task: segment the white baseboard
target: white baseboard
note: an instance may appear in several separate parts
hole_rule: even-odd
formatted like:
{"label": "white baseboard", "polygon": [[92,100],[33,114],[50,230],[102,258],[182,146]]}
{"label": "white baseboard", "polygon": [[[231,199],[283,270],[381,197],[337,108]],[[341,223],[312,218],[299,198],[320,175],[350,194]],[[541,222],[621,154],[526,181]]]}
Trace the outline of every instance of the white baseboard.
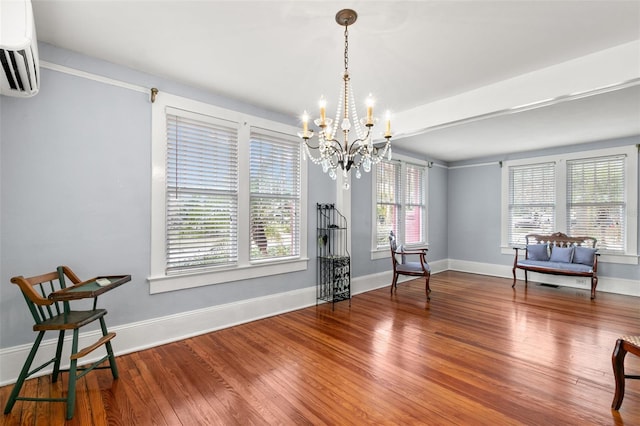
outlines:
{"label": "white baseboard", "polygon": [[[214,331],[314,305],[316,301],[315,284],[301,289],[172,315],[109,328],[118,335],[112,342],[116,355],[126,354]],[[512,278],[511,266],[446,259],[430,262],[433,274],[450,270],[502,277]],[[12,347],[0,350],[0,386],[14,383],[31,348],[31,344]],[[358,294],[389,286],[392,279],[392,271],[386,271],[352,279],[352,294]],[[605,277],[600,277],[598,291],[610,292],[640,297],[640,283],[630,280]],[[51,333],[42,343],[33,365],[40,365],[53,357],[57,341],[57,334]],[[547,275],[539,279],[537,274],[531,274],[531,280],[555,284],[557,279],[563,285],[579,288],[590,289],[589,283],[581,284],[570,278]],[[99,330],[80,334],[80,347],[86,347],[99,338]],[[98,349],[90,356],[82,360],[85,364],[98,359],[104,355],[104,349]],[[66,343],[62,359],[68,359],[70,343]],[[40,375],[49,374],[52,368],[46,368],[39,372]],[[411,277],[401,277],[401,282],[415,278]],[[518,279],[523,279],[522,271],[518,271]]]}
{"label": "white baseboard", "polygon": [[[459,260],[449,259],[448,269],[456,271],[507,278],[513,279],[512,266],[508,265],[491,264]],[[640,282],[633,280],[612,277],[600,276],[598,278],[597,292],[605,292],[640,297]],[[590,290],[590,278],[562,276],[529,272],[528,277],[529,281],[533,282],[550,284],[581,289]],[[517,269],[516,276],[518,280],[524,280],[524,271]]]}

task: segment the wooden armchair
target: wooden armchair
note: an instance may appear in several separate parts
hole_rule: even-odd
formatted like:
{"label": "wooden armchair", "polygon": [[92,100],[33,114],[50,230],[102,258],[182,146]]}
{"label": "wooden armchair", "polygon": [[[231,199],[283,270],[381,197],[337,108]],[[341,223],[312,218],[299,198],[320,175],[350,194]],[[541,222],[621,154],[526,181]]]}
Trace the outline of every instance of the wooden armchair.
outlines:
{"label": "wooden armchair", "polygon": [[[405,250],[402,246],[398,247],[394,233],[391,230],[389,237],[392,263],[393,265],[393,280],[391,286],[391,292],[397,288],[397,282],[399,275],[404,275],[425,278],[425,289],[427,300],[430,300],[430,294],[431,290],[429,284],[431,271],[426,259],[426,253],[429,249]],[[418,257],[418,261],[406,261],[409,256],[414,258]],[[399,255],[400,261],[397,260]]]}
{"label": "wooden armchair", "polygon": [[640,379],[640,375],[631,375],[625,374],[624,367],[624,360],[627,353],[628,352],[640,357],[640,336],[624,336],[617,340],[612,356],[612,362],[616,385],[615,393],[611,408],[615,410],[619,409],[623,401],[625,389],[625,379]]}
{"label": "wooden armchair", "polygon": [[[19,286],[35,322],[33,329],[38,334],[7,402],[4,413],[9,414],[17,400],[61,402],[66,402],[66,419],[72,419],[74,412],[77,380],[93,369],[110,368],[114,379],[118,379],[118,372],[111,342],[116,333],[108,333],[104,318],[107,313],[106,309],[96,309],[96,301],[95,297],[92,310],[71,310],[69,301],[56,302],[50,297],[53,292],[70,287],[66,286],[65,277],[75,285],[82,282],[71,269],[65,266],[59,266],[56,271],[28,278],[22,276],[12,277],[11,282]],[[51,364],[53,364],[52,382],[56,382],[60,372],[69,371],[67,398],[42,398],[19,396],[22,387],[26,379]],[[47,331],[58,332],[57,347],[55,357],[36,368],[30,369],[42,340]],[[80,327],[99,321],[101,332],[100,338],[94,343],[83,349],[78,348]],[[73,331],[69,369],[61,369],[62,353],[65,331]],[[104,345],[107,353],[99,360],[86,367],[78,367],[78,360]],[[108,366],[99,366],[108,359]]]}

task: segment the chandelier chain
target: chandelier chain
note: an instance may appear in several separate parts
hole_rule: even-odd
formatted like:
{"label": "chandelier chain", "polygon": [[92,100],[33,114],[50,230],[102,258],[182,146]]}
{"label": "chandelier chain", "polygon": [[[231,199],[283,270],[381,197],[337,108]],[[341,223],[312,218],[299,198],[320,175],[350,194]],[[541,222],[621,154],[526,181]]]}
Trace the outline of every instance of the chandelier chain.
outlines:
{"label": "chandelier chain", "polygon": [[348,70],[348,25],[345,25],[345,29],[344,33],[345,41],[344,62],[345,74]]}

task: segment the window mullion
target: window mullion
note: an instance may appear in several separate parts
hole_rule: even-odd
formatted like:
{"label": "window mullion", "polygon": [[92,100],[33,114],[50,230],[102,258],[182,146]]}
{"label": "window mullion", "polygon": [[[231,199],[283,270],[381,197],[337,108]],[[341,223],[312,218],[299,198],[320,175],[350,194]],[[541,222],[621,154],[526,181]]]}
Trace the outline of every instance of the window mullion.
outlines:
{"label": "window mullion", "polygon": [[400,231],[399,240],[402,244],[406,244],[406,232],[405,225],[406,203],[406,163],[403,161],[400,162],[399,171],[398,188],[396,193],[397,197],[396,202],[398,206],[398,214],[399,218],[398,223],[398,230]]}

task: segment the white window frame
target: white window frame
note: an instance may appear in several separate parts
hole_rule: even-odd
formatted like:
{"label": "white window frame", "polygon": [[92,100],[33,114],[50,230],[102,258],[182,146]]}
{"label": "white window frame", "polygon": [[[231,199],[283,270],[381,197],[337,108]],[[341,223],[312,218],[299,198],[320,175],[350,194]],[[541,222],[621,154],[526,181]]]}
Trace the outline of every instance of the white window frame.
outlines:
{"label": "white window frame", "polygon": [[[429,248],[428,237],[428,222],[429,214],[428,185],[429,165],[427,161],[417,159],[402,155],[394,154],[392,161],[399,162],[401,167],[400,174],[401,177],[399,199],[401,199],[399,217],[399,228],[404,230],[404,206],[406,202],[406,198],[404,193],[405,187],[406,167],[407,163],[416,166],[424,167],[425,171],[423,184],[425,207],[425,221],[423,229],[423,243],[407,246],[407,248],[416,247]],[[390,252],[388,247],[377,248],[377,228],[376,224],[377,218],[377,174],[372,166],[372,180],[371,231],[371,260],[390,258]],[[404,244],[404,241],[398,241],[399,244]]]}
{"label": "white window frame", "polygon": [[638,264],[637,241],[638,221],[637,211],[638,201],[638,149],[635,145],[570,153],[552,156],[536,157],[526,159],[505,161],[502,165],[502,203],[501,226],[501,253],[513,255],[513,250],[508,240],[509,167],[546,162],[554,162],[556,166],[556,215],[555,220],[557,232],[567,232],[567,173],[566,160],[573,160],[623,155],[626,159],[625,174],[626,221],[625,238],[626,245],[624,254],[601,254],[599,261],[626,264]]}
{"label": "white window frame", "polygon": [[[152,158],[151,195],[151,263],[149,281],[151,294],[222,283],[306,270],[308,266],[307,243],[307,165],[300,155],[300,183],[301,187],[300,202],[300,255],[293,258],[269,260],[250,261],[249,189],[249,142],[251,127],[258,128],[295,136],[297,130],[295,127],[167,93],[160,93],[152,105]],[[167,138],[166,131],[166,108],[180,109],[237,123],[238,139],[238,261],[237,265],[229,267],[218,267],[175,275],[167,275],[165,271],[166,171]]]}

